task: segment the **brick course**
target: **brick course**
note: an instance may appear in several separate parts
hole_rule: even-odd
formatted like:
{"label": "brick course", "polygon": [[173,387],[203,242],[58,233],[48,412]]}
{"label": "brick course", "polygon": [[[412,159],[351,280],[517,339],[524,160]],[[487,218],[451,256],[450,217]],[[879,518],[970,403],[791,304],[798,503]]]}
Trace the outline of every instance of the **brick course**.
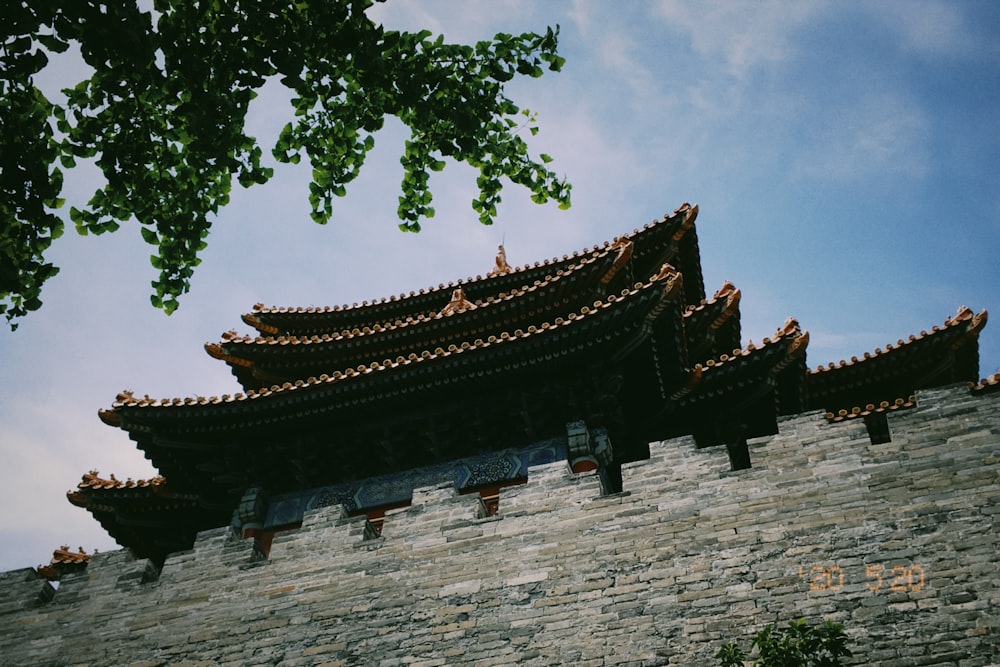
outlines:
{"label": "brick course", "polygon": [[652,444],[650,459],[625,466],[622,493],[604,497],[594,473],[572,475],[564,461],[531,469],[528,484],[502,489],[499,516],[482,518],[476,496],[458,496],[449,488],[419,489],[411,506],[387,512],[381,538],[366,539],[364,518],[345,518],[338,507],[308,513],[301,529],[276,535],[268,560],[225,528],[201,533],[192,551],[169,556],[161,570],[122,551],[98,554],[84,571],[65,576],[56,592],[30,568],[0,574],[0,664],[172,667],[203,665],[371,665],[409,667],[441,665],[712,665],[719,646],[777,620],[830,618],[845,624],[859,664],[980,666],[1000,664],[1000,530],[1000,394],[973,396],[962,386],[918,393],[916,407],[890,414],[891,442],[873,445],[861,420],[830,424],[817,412],[781,420],[779,434],[750,441],[751,469],[731,471],[725,448],[697,449],[691,438]]}

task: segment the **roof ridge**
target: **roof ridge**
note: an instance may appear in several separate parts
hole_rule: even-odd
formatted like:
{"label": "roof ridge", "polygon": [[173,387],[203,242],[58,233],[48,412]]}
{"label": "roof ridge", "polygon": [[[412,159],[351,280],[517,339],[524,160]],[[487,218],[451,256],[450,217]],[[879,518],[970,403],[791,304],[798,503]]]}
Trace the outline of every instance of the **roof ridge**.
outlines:
{"label": "roof ridge", "polygon": [[90,471],[82,476],[82,480],[78,483],[77,488],[80,489],[91,488],[96,489],[100,488],[107,489],[113,488],[117,489],[122,488],[140,488],[164,484],[166,479],[161,474],[148,479],[134,480],[130,477],[124,481],[118,480],[113,473],[106,479],[101,477],[99,471],[95,470]]}

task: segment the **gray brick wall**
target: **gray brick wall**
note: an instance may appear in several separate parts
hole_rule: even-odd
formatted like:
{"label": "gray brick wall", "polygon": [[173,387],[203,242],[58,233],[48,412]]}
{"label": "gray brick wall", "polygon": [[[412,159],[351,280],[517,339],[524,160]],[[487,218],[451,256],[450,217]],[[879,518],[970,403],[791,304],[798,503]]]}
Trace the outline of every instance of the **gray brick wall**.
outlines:
{"label": "gray brick wall", "polygon": [[918,407],[890,414],[891,443],[871,445],[863,423],[828,424],[817,412],[783,420],[778,435],[750,442],[753,468],[731,473],[725,448],[699,449],[687,438],[652,445],[650,459],[625,467],[623,494],[603,497],[594,474],[572,475],[563,462],[532,469],[527,484],[502,491],[499,517],[479,518],[478,499],[442,487],[418,490],[413,506],[388,512],[381,538],[365,540],[364,519],[345,519],[336,507],[309,513],[302,529],[277,536],[268,560],[254,559],[252,545],[222,529],[201,534],[193,551],[169,557],[161,572],[121,551],[97,555],[84,572],[65,577],[56,593],[30,569],[0,574],[0,662],[4,665],[284,665],[373,665],[410,667],[440,665],[712,665],[720,644],[777,620],[830,618],[846,624],[859,664],[976,666],[1000,664],[999,512],[1000,508],[1000,395],[973,397],[963,386],[918,393]]}

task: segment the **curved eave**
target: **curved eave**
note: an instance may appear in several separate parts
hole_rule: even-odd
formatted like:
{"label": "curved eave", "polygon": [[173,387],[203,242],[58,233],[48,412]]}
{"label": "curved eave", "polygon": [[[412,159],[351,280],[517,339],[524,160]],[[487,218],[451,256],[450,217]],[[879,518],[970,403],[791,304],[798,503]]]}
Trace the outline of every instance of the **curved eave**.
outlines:
{"label": "curved eave", "polygon": [[845,421],[853,419],[864,418],[876,414],[882,414],[904,409],[913,408],[916,404],[916,397],[911,395],[907,398],[897,398],[893,400],[883,400],[877,404],[871,403],[861,406],[855,406],[849,409],[843,408],[835,412],[827,412],[825,416],[829,422],[834,423]]}
{"label": "curved eave", "polygon": [[678,244],[678,267],[687,277],[685,288],[685,302],[689,304],[695,304],[705,299],[706,295],[697,233],[697,229],[693,225],[693,218],[698,213],[695,205],[691,223],[691,227]]}
{"label": "curved eave", "polygon": [[695,362],[718,356],[725,351],[740,347],[741,332],[739,307],[741,299],[741,291],[727,281],[713,296],[711,300],[703,301],[698,306],[689,306],[684,313],[684,332],[688,347],[688,358]]}
{"label": "curved eave", "polygon": [[996,373],[976,383],[969,383],[970,391],[974,394],[988,394],[1000,391],[1000,373]]}
{"label": "curved eave", "polygon": [[91,510],[112,511],[116,505],[123,503],[131,505],[170,506],[178,504],[198,504],[198,494],[177,492],[170,488],[162,476],[134,481],[130,478],[124,481],[118,480],[113,475],[108,479],[102,478],[95,470],[85,474],[75,490],[67,492],[67,498],[73,505]]}
{"label": "curved eave", "polygon": [[93,472],[87,474],[75,490],[66,493],[70,504],[87,510],[117,543],[132,550],[135,555],[161,561],[168,553],[189,548],[198,531],[225,524],[232,508],[213,508],[204,504],[197,493],[181,493],[170,490],[162,477],[134,482],[100,478]]}
{"label": "curved eave", "polygon": [[167,511],[200,511],[201,504],[196,494],[180,494],[167,497],[140,493],[136,494],[108,493],[94,492],[90,493],[68,492],[67,497],[70,503],[77,507],[87,510],[94,514],[118,514],[124,512],[136,514],[141,513],[157,514]]}
{"label": "curved eave", "polygon": [[[453,289],[462,288],[471,300],[480,300],[532,283],[548,274],[593,255],[607,251],[614,244],[608,243],[550,260],[516,268],[508,273],[469,278],[382,299],[358,304],[327,307],[272,307],[256,304],[252,312],[243,316],[243,321],[262,333],[273,335],[285,334],[308,335],[347,330],[439,311]],[[643,282],[671,257],[647,252],[647,246],[678,247],[674,238],[690,237],[684,244],[684,248],[695,247],[694,258],[678,262],[682,271],[691,271],[689,291],[701,284],[700,262],[696,251],[697,241],[692,229],[699,208],[685,203],[670,214],[622,237],[636,245],[635,253],[648,258],[648,268],[631,278]]]}
{"label": "curved eave", "polygon": [[86,554],[81,546],[77,552],[72,551],[66,544],[54,550],[50,563],[46,565],[39,565],[36,569],[39,574],[50,581],[59,580],[63,575],[85,569],[92,559],[90,555]]}
{"label": "curved eave", "polygon": [[580,311],[539,326],[452,346],[370,365],[236,395],[210,398],[196,397],[156,400],[138,399],[127,393],[120,394],[113,408],[121,417],[123,430],[139,433],[156,430],[161,427],[184,431],[209,431],[246,429],[261,424],[299,418],[379,400],[387,395],[399,396],[428,387],[464,381],[466,377],[493,376],[504,372],[504,365],[512,363],[519,367],[543,363],[556,359],[628,336],[645,335],[644,320],[662,301],[677,298],[680,281],[676,274],[664,274],[620,297],[612,296]]}
{"label": "curved eave", "polygon": [[975,382],[978,377],[978,335],[987,322],[987,311],[974,314],[969,308],[962,308],[955,317],[948,319],[944,325],[886,346],[864,356],[818,368],[809,372],[806,378],[810,409],[823,409],[837,414],[840,410],[910,395],[916,390],[957,382]]}
{"label": "curved eave", "polygon": [[747,430],[746,436],[761,435],[773,431],[777,415],[775,396],[782,373],[803,359],[809,340],[808,332],[802,332],[795,326],[764,340],[759,347],[752,344],[687,370],[685,379],[666,400],[657,414],[649,416],[644,430],[651,440],[675,437],[712,429],[726,420],[738,420]]}
{"label": "curved eave", "polygon": [[243,321],[265,335],[311,336],[371,327],[378,324],[428,316],[438,313],[449,300],[454,289],[462,288],[470,299],[478,301],[532,284],[548,275],[564,269],[592,255],[606,250],[611,244],[606,245],[545,262],[537,262],[532,266],[519,267],[509,273],[492,276],[481,276],[440,284],[437,288],[422,289],[374,301],[328,307],[267,307],[257,303],[252,313],[243,316]]}
{"label": "curved eave", "polygon": [[699,331],[706,329],[716,330],[722,327],[731,319],[738,314],[741,297],[741,291],[728,281],[725,281],[722,287],[714,293],[711,299],[703,300],[700,304],[688,307],[685,311],[684,316],[688,323],[686,326],[693,327]]}
{"label": "curved eave", "polygon": [[734,351],[732,355],[723,354],[716,360],[710,360],[705,365],[698,364],[689,372],[686,386],[671,398],[684,406],[689,406],[710,398],[724,397],[741,387],[750,385],[758,379],[772,379],[795,359],[805,355],[809,339],[809,332],[794,332],[774,339],[766,338],[761,346],[752,346]]}
{"label": "curved eave", "polygon": [[684,296],[683,301],[684,305],[696,305],[705,300],[705,294],[695,222],[698,214],[698,206],[685,203],[669,216],[665,216],[662,222],[656,221],[627,237],[636,245],[630,268],[637,279],[654,274],[663,263],[670,263],[676,266],[685,277]]}
{"label": "curved eave", "polygon": [[[438,312],[414,318],[329,334],[306,336],[253,337],[225,334],[221,343],[206,343],[206,351],[213,357],[227,362],[245,386],[260,385],[250,380],[250,376],[260,379],[276,373],[280,381],[299,379],[306,375],[294,375],[296,368],[307,375],[310,370],[320,373],[345,366],[352,366],[424,349],[428,345],[443,346],[502,331],[505,325],[526,327],[570,310],[564,304],[571,302],[574,310],[598,293],[597,287],[616,275],[631,254],[631,242],[606,250],[534,283],[476,303],[470,308],[461,312]],[[290,369],[287,373],[276,369]]]}

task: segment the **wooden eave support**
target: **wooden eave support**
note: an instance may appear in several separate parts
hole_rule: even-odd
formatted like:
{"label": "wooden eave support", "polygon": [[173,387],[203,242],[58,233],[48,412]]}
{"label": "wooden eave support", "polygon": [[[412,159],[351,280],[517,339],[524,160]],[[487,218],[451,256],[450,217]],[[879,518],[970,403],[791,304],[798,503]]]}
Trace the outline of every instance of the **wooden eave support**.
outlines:
{"label": "wooden eave support", "polygon": [[751,468],[751,460],[746,437],[726,442],[727,453],[730,461],[731,471],[742,470]]}

